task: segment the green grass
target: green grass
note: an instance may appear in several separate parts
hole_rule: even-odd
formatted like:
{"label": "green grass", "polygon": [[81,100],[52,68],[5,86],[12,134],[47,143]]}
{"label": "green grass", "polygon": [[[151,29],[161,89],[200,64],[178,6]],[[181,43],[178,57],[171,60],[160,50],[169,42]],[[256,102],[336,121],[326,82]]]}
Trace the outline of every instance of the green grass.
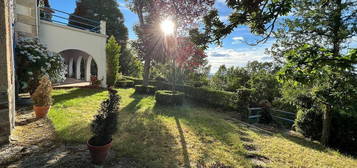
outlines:
{"label": "green grass", "polygon": [[[245,157],[249,153],[266,157],[264,166],[271,167],[357,167],[357,160],[342,155],[337,152],[307,141],[280,134],[272,135],[267,135],[249,128],[232,119],[233,114],[220,112],[216,109],[200,106],[187,102],[182,106],[170,107],[156,106],[154,96],[134,95],[134,89],[118,89],[121,99],[119,119],[120,128],[113,138],[113,147],[121,157],[128,157],[136,159],[142,166],[153,167],[196,167],[198,162],[208,164],[218,162],[235,167],[251,167],[253,162]],[[100,102],[106,98],[107,92],[103,90],[83,89],[72,89],[68,90],[54,90],[54,104],[50,111],[49,116],[53,123],[60,140],[67,142],[77,142],[84,143],[91,136],[89,125],[99,106]],[[254,152],[245,150],[243,144],[251,143],[258,149]]]}

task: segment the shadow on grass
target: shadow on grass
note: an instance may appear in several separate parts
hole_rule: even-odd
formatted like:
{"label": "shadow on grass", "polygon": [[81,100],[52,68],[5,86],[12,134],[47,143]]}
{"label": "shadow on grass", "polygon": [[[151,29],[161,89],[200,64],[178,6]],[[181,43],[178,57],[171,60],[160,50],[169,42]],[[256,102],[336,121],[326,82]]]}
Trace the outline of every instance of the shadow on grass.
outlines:
{"label": "shadow on grass", "polygon": [[80,88],[75,88],[77,89],[72,89],[67,92],[68,93],[55,95],[53,97],[54,101],[54,105],[57,104],[59,104],[67,100],[73,99],[77,98],[90,96],[98,93],[106,91],[105,89],[98,89]]}
{"label": "shadow on grass", "polygon": [[175,120],[178,131],[180,136],[180,140],[182,148],[183,155],[184,157],[184,161],[185,167],[191,167],[190,162],[189,154],[188,153],[187,149],[187,145],[183,131],[180,123],[179,119],[175,117]]}
{"label": "shadow on grass", "polygon": [[[244,159],[245,153],[245,149],[238,147],[240,143],[238,138],[237,142],[237,137],[239,129],[229,122],[225,121],[224,117],[219,114],[217,115],[215,110],[211,108],[206,108],[190,102],[186,102],[181,106],[167,106],[155,105],[152,111],[156,114],[175,118],[177,128],[180,135],[181,146],[185,164],[186,167],[191,167],[190,162],[190,158],[188,154],[187,144],[185,138],[184,131],[183,133],[181,123],[183,123],[190,128],[206,147],[203,150],[202,160],[199,160],[200,164],[204,164],[205,160],[219,159],[217,160],[213,160],[214,162],[219,163],[226,160],[228,158],[220,158],[218,153],[211,151],[211,149],[219,146],[215,146],[221,143],[228,147],[234,146],[235,150],[229,151],[235,153],[231,155],[234,155],[238,157],[234,158],[239,160]],[[249,164],[242,160],[240,166]],[[208,146],[213,145],[210,147]]]}
{"label": "shadow on grass", "polygon": [[307,147],[311,149],[317,150],[321,152],[325,152],[329,153],[328,148],[324,147],[323,145],[310,141],[302,137],[300,137],[289,135],[285,133],[281,133],[280,135],[284,138],[295,143],[305,147]]}
{"label": "shadow on grass", "polygon": [[165,124],[152,113],[152,107],[144,103],[153,96],[136,94],[133,94],[129,96],[134,99],[129,104],[122,108],[119,116],[120,120],[119,123],[121,124],[119,132],[114,135],[113,147],[118,152],[120,156],[137,159],[142,167],[181,167],[178,159],[179,153],[178,149],[174,148],[176,143],[175,138]]}

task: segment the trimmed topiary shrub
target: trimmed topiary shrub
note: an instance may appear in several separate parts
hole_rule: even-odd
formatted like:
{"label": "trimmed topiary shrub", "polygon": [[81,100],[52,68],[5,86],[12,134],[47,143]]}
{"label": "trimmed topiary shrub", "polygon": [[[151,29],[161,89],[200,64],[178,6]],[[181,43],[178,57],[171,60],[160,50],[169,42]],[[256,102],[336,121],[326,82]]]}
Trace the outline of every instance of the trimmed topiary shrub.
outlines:
{"label": "trimmed topiary shrub", "polygon": [[112,136],[117,130],[118,114],[119,110],[120,96],[117,95],[117,91],[110,88],[108,90],[109,94],[109,98],[108,98],[101,103],[100,108],[97,115],[95,115],[95,117],[91,124],[91,130],[93,134],[93,136],[89,141],[91,145],[98,146],[106,145],[112,141]]}
{"label": "trimmed topiary shrub", "polygon": [[172,91],[168,90],[157,90],[155,94],[156,103],[160,105],[182,105],[183,103],[184,97],[184,93],[182,92],[176,91],[174,94]]}
{"label": "trimmed topiary shrub", "polygon": [[148,85],[149,86],[139,85],[135,85],[135,93],[140,94],[147,94],[151,95],[155,94],[156,90],[156,86]]}
{"label": "trimmed topiary shrub", "polygon": [[122,81],[117,81],[116,83],[116,87],[120,87],[125,88],[134,87],[135,83],[134,81],[130,80],[120,80]]}

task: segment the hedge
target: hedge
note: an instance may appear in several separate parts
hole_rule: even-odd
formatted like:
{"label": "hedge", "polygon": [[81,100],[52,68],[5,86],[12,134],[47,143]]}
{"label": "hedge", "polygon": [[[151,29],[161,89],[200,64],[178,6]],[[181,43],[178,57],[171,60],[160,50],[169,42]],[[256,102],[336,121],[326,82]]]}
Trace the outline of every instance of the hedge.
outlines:
{"label": "hedge", "polygon": [[140,94],[148,94],[152,95],[155,94],[156,88],[156,86],[148,85],[149,86],[139,85],[135,85],[135,93]]}
{"label": "hedge", "polygon": [[155,92],[155,95],[156,103],[160,105],[182,105],[183,103],[184,97],[184,93],[178,91],[174,93],[172,91],[168,90],[159,90]]}
{"label": "hedge", "polygon": [[121,87],[125,88],[130,87],[134,87],[135,86],[135,82],[132,80],[119,80],[121,81],[117,81],[115,86],[117,87]]}
{"label": "hedge", "polygon": [[[207,88],[198,88],[190,86],[182,85],[176,85],[176,89],[179,91],[184,93],[186,97],[191,99],[197,102],[202,103],[208,104],[213,106],[220,107],[227,109],[231,109],[238,110],[238,108],[236,104],[233,100],[234,100],[235,93],[232,92],[220,91]],[[171,85],[167,83],[159,82],[157,84],[157,88],[160,90],[171,90]]]}

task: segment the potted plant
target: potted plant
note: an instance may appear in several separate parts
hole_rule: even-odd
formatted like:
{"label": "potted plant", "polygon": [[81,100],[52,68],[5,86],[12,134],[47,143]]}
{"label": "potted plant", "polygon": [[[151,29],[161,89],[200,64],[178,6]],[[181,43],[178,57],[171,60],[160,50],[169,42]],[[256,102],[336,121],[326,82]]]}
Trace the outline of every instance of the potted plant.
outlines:
{"label": "potted plant", "polygon": [[101,165],[105,160],[107,156],[108,152],[111,147],[112,143],[112,136],[117,130],[117,117],[119,109],[119,104],[120,98],[117,94],[117,91],[109,87],[109,98],[102,102],[97,114],[91,124],[91,129],[93,136],[87,141],[87,145],[91,155],[92,163]]}
{"label": "potted plant", "polygon": [[99,88],[102,81],[100,80],[98,80],[97,76],[92,75],[90,79],[91,83],[91,86],[94,88]]}
{"label": "potted plant", "polygon": [[37,87],[35,91],[31,96],[32,99],[34,103],[33,108],[35,112],[37,118],[42,118],[46,116],[51,105],[52,101],[51,93],[52,91],[52,86],[51,81],[50,81],[48,76],[47,75],[43,75],[39,82],[39,86]]}

